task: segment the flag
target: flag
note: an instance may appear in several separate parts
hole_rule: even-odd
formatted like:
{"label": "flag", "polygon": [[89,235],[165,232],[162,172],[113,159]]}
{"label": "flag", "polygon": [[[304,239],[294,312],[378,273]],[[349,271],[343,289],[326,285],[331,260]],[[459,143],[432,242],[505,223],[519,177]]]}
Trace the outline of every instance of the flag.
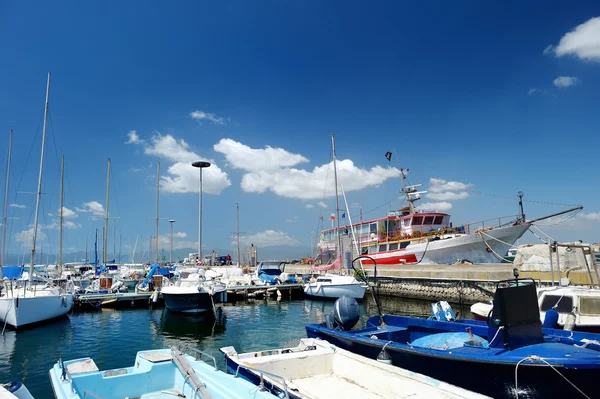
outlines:
{"label": "flag", "polygon": [[389,162],[391,162],[392,154],[392,152],[388,152],[390,151],[386,152],[385,157]]}
{"label": "flag", "polygon": [[360,220],[361,222],[363,218],[362,211],[362,207],[360,210]]}
{"label": "flag", "polygon": [[345,213],[342,213],[341,218],[344,219],[345,217]]}
{"label": "flag", "polygon": [[335,220],[335,214],[333,213],[331,213],[330,218],[331,220]]}
{"label": "flag", "polygon": [[320,221],[323,221],[323,216],[320,216]]}

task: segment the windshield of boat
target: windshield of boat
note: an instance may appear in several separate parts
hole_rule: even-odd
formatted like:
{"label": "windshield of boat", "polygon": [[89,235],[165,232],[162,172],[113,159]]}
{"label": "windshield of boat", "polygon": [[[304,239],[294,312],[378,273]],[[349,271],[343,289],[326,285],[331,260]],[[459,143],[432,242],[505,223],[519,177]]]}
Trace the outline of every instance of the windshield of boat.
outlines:
{"label": "windshield of boat", "polygon": [[600,315],[600,297],[588,297],[584,296],[580,298],[580,314],[585,315],[592,316],[596,316]]}
{"label": "windshield of boat", "polygon": [[556,306],[556,311],[560,313],[571,313],[573,306],[573,302],[572,297],[568,296],[554,295],[546,295],[544,298],[539,310],[544,311],[544,312]]}

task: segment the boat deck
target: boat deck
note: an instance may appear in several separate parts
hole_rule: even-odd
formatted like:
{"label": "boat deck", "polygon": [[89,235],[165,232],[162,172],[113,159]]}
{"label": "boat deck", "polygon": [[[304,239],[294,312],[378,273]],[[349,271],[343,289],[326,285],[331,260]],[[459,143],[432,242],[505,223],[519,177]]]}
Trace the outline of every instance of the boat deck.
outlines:
{"label": "boat deck", "polygon": [[[355,382],[347,379],[335,374],[325,374],[292,380],[290,388],[296,387],[302,392],[309,395],[308,398],[317,398],[328,397],[333,398],[337,397],[347,399],[381,399],[386,397],[369,390]],[[414,396],[414,393],[406,396]]]}

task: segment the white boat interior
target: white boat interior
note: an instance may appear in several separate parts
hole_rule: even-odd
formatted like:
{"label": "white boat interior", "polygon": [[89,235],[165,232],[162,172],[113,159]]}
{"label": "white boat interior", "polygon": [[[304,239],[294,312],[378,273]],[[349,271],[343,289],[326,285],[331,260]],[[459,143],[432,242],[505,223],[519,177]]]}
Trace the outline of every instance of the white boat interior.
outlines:
{"label": "white boat interior", "polygon": [[[355,399],[408,398],[481,398],[486,397],[420,374],[351,353],[319,339],[308,338],[299,340],[298,346],[286,348],[238,354],[233,347],[220,348],[222,352],[235,363],[248,367],[246,370],[257,375],[264,371],[282,377],[287,385],[288,392],[292,392],[299,397],[310,399],[333,398]],[[276,379],[265,376],[266,380],[282,388],[282,383]]]}

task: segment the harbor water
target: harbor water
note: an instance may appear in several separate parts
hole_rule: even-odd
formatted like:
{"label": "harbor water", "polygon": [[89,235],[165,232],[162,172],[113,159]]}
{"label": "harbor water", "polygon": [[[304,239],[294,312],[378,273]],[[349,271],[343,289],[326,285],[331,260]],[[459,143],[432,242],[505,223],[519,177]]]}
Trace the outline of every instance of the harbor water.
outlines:
{"label": "harbor water", "polygon": [[[224,305],[220,317],[202,317],[172,313],[161,307],[153,309],[101,309],[94,311],[71,313],[66,317],[53,322],[18,332],[7,329],[0,339],[0,382],[22,381],[36,399],[54,397],[47,372],[62,355],[65,360],[84,357],[92,357],[100,370],[132,366],[137,351],[186,344],[214,355],[220,368],[224,370],[224,362],[218,348],[225,346],[233,346],[240,351],[254,351],[262,349],[280,347],[288,341],[306,336],[304,328],[306,324],[323,322],[325,315],[332,312],[334,302],[306,300],[265,300],[261,301],[238,302]],[[430,312],[430,302],[386,297],[381,297],[383,313],[416,316],[428,316]],[[362,316],[359,326],[370,316],[378,313],[372,297],[366,296],[360,307]],[[467,307],[452,306],[461,316],[470,317]]]}

